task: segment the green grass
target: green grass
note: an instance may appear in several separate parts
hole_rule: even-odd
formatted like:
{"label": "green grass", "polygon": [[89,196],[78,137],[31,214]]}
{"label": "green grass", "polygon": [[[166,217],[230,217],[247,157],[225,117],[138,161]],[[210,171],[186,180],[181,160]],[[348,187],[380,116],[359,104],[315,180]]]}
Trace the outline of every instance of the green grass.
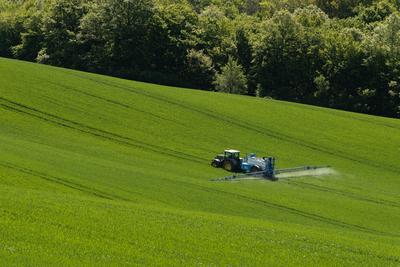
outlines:
{"label": "green grass", "polygon": [[[17,265],[154,265],[293,266],[304,265],[355,266],[400,266],[400,121],[272,100],[159,86],[0,58],[0,266]],[[310,177],[277,181],[210,182],[209,179],[226,175],[225,171],[209,167],[210,159],[225,148],[237,148],[244,152],[255,152],[276,156],[279,168],[303,165],[332,165],[339,174],[327,177]]]}

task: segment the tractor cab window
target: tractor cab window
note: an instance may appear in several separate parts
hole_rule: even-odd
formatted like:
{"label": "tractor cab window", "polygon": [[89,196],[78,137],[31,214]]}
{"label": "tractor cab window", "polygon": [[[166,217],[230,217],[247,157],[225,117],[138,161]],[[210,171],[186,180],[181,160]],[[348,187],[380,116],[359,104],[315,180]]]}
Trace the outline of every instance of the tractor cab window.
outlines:
{"label": "tractor cab window", "polygon": [[235,158],[235,159],[239,158],[240,154],[239,152],[233,152],[235,153],[229,152],[225,152],[225,157],[228,158]]}

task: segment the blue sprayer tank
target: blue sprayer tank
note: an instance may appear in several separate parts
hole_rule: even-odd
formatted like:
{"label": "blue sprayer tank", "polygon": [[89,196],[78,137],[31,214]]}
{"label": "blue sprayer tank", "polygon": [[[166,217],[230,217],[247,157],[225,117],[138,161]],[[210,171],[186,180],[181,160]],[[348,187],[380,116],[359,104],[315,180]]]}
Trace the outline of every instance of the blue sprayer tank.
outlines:
{"label": "blue sprayer tank", "polygon": [[265,162],[265,165],[264,176],[270,178],[274,178],[275,172],[275,158],[273,157],[266,157],[264,158]]}

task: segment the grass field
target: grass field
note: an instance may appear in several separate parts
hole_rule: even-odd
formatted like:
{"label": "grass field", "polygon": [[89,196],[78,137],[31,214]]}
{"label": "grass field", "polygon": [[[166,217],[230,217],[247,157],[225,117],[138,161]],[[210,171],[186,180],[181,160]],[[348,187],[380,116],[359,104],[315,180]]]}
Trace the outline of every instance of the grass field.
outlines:
{"label": "grass field", "polygon": [[[0,58],[0,266],[21,265],[131,265],[282,266],[315,265],[342,266],[400,266],[400,121],[272,100],[159,86]],[[332,165],[337,175],[322,177],[308,177],[276,181],[209,182],[210,179],[226,175],[223,170],[211,168],[209,163],[213,156],[226,148],[235,148],[244,151],[276,156],[278,168],[305,165]]]}

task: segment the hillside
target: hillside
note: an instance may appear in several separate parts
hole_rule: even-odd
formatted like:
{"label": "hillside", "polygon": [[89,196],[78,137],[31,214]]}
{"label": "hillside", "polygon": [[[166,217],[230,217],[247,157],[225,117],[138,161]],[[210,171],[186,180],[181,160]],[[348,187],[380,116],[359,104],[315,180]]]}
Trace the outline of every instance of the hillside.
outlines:
{"label": "hillside", "polygon": [[[83,265],[87,264],[150,265],[214,265],[247,266],[264,265],[285,266],[289,265],[396,266],[400,265],[400,121],[272,100],[152,85],[64,69],[0,58],[0,265]],[[279,168],[302,165],[332,165],[339,174],[326,177],[310,177],[276,181],[209,182],[209,179],[226,175],[223,170],[211,168],[208,164],[214,155],[227,147],[277,156]]]}

